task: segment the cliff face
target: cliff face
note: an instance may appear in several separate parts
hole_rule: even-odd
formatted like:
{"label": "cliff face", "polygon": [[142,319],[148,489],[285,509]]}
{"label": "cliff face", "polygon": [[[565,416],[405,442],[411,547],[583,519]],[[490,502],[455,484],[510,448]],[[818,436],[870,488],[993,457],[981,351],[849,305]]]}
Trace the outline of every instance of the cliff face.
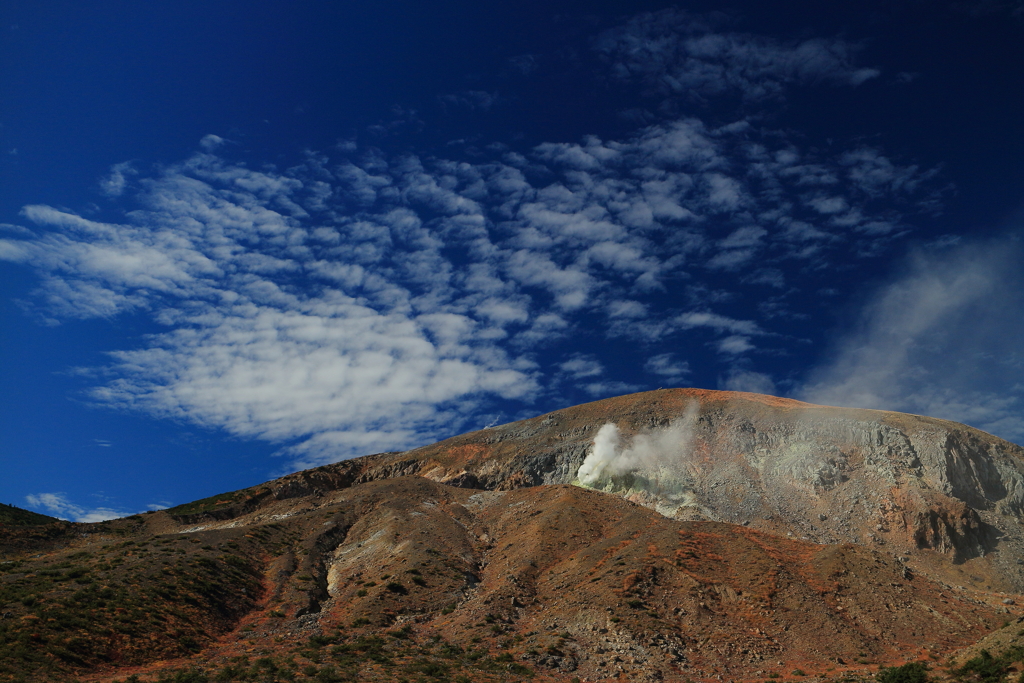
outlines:
{"label": "cliff face", "polygon": [[[573,483],[620,495],[676,519],[738,523],[767,532],[822,543],[854,543],[878,548],[904,559],[908,565],[952,582],[1002,590],[1024,590],[1024,576],[1016,560],[1024,556],[1024,448],[963,425],[938,419],[881,411],[831,408],[754,394],[677,389],[630,395],[569,408],[532,419],[470,433],[413,451],[375,455],[292,475],[272,484],[278,498],[411,473],[461,487],[507,490],[537,485]],[[607,455],[607,465],[583,482],[578,475],[603,424],[616,424],[620,444]]]}

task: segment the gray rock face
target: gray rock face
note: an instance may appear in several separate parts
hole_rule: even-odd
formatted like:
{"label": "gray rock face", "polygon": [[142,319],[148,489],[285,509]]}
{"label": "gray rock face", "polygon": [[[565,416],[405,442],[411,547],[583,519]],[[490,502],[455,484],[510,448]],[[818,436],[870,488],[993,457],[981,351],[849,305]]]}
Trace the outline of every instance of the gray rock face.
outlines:
{"label": "gray rock face", "polygon": [[[1016,560],[1024,555],[1024,448],[960,424],[931,418],[882,411],[838,409],[751,394],[689,390],[662,390],[601,401],[462,436],[402,454],[362,475],[368,479],[395,470],[461,485],[502,490],[542,484],[576,483],[625,497],[671,517],[729,522],[824,543],[856,543],[890,551],[916,570],[961,572],[967,569],[977,585],[1024,591],[1024,577]],[[619,451],[606,456],[609,464],[598,478],[581,483],[580,467],[595,451],[594,440],[601,426],[615,423],[620,433]],[[658,444],[656,448],[639,448],[643,442]]]}
{"label": "gray rock face", "polygon": [[[320,494],[375,480],[418,475],[453,486],[500,491],[547,484],[575,484],[621,496],[673,518],[735,523],[775,534],[824,543],[855,543],[891,553],[906,564],[906,573],[923,572],[952,584],[1024,593],[1024,491],[1024,448],[958,423],[892,412],[831,408],[755,394],[677,389],[635,394],[572,407],[527,420],[475,432],[410,451],[371,455],[289,475],[261,487],[226,508],[185,517],[196,524],[206,518],[227,519],[269,502]],[[615,447],[594,445],[604,425],[614,425],[618,438]],[[591,467],[596,456],[603,458],[600,467]]]}

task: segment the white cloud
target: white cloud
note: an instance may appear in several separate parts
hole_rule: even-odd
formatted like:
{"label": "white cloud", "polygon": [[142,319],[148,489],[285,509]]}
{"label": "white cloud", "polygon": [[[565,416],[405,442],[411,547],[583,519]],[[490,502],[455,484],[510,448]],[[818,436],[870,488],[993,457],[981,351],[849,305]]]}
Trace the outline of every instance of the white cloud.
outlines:
{"label": "white cloud", "polygon": [[[22,213],[38,230],[18,229],[0,239],[0,259],[32,266],[40,277],[35,299],[47,321],[145,314],[164,328],[130,349],[111,352],[105,383],[90,392],[96,402],[225,429],[236,435],[279,441],[305,465],[376,450],[411,447],[458,428],[458,420],[501,400],[527,402],[570,375],[582,380],[601,363],[596,352],[556,366],[534,354],[564,343],[596,313],[606,324],[603,334],[654,343],[675,337],[716,335],[712,344],[727,357],[751,351],[754,337],[773,338],[760,322],[709,312],[721,299],[693,299],[689,313],[668,307],[676,287],[707,291],[700,279],[745,271],[739,283],[802,286],[796,269],[787,281],[761,258],[800,260],[818,270],[889,243],[902,215],[875,210],[877,197],[913,198],[927,190],[928,173],[892,162],[877,150],[857,149],[826,156],[797,147],[784,132],[761,130],[746,119],[712,129],[693,117],[646,126],[618,140],[585,137],[469,161],[392,157],[345,142],[340,163],[317,153],[285,172],[266,166],[256,170],[220,157],[226,141],[214,135],[202,139],[202,153],[146,176],[121,164],[108,177],[109,194],[136,206],[112,220],[89,219],[47,206],[27,206]],[[674,48],[692,64],[716,65],[729,74],[744,65],[761,63],[744,78],[773,82],[857,82],[850,45],[826,41],[783,45],[743,36],[687,28]],[[689,370],[684,360],[656,353],[634,365],[665,377],[681,377]],[[640,388],[604,375],[580,388],[594,396]],[[627,62],[622,40],[610,49]],[[652,19],[672,25],[678,15]]]}
{"label": "white cloud", "polygon": [[629,319],[643,318],[647,316],[648,312],[647,306],[639,301],[631,300],[615,300],[608,303],[608,314],[610,318]]}
{"label": "white cloud", "polygon": [[632,393],[641,390],[643,387],[637,384],[619,381],[606,381],[602,382],[595,382],[584,384],[582,387],[586,393],[595,398],[600,398]]}
{"label": "white cloud", "polygon": [[645,371],[671,379],[677,380],[691,373],[689,365],[686,361],[677,359],[673,353],[663,353],[648,358],[644,366]]}
{"label": "white cloud", "polygon": [[668,9],[657,12],[641,14],[621,26],[604,33],[595,41],[595,49],[610,63],[613,76],[623,80],[639,80],[650,90],[663,95],[682,95],[697,99],[726,94],[737,94],[750,102],[780,97],[788,85],[821,83],[856,86],[878,76],[880,72],[872,68],[858,67],[855,62],[857,46],[841,39],[810,38],[799,42],[782,42],[774,39],[742,33],[716,31],[714,24],[719,23],[715,18],[690,14],[684,10]]}
{"label": "white cloud", "polygon": [[803,400],[831,405],[897,410],[961,421],[1017,442],[1024,442],[1024,421],[1019,417],[1024,400],[1024,360],[1019,343],[1024,337],[1024,259],[1019,238],[919,251],[906,264],[903,275],[878,291],[823,364],[815,370],[797,394]]}
{"label": "white cloud", "polygon": [[200,146],[204,151],[211,152],[224,144],[225,140],[221,137],[214,134],[206,134],[200,141]]}
{"label": "white cloud", "polygon": [[110,174],[100,181],[100,190],[108,197],[117,197],[123,194],[128,184],[129,177],[137,175],[137,171],[133,168],[131,162],[125,162],[114,165],[111,169]]}
{"label": "white cloud", "polygon": [[742,335],[731,335],[718,341],[716,345],[719,351],[724,354],[737,355],[744,353],[755,348],[755,347],[750,341],[749,337]]}
{"label": "white cloud", "polygon": [[[321,437],[305,446],[306,456],[314,444],[360,447],[407,447],[453,422],[452,405],[475,396],[525,399],[537,388],[528,363],[519,362],[490,340],[506,336],[500,327],[531,322],[525,299],[478,298],[451,290],[451,265],[438,254],[443,241],[423,227],[415,212],[394,208],[368,220],[339,222],[336,239],[310,241],[309,232],[292,217],[306,213],[295,204],[305,186],[301,180],[234,167],[202,154],[157,178],[144,180],[143,208],[122,224],[91,221],[46,207],[27,207],[24,215],[48,230],[39,239],[1,242],[0,256],[31,264],[45,274],[41,294],[51,313],[64,317],[112,316],[122,311],[149,310],[169,331],[152,336],[143,348],[112,352],[111,381],[90,391],[97,402],[223,428],[232,433],[280,441]],[[306,268],[333,281],[323,287],[294,286],[296,276]],[[403,417],[392,431],[378,425],[397,413]],[[320,452],[319,457],[337,460],[353,451]],[[446,203],[457,208],[469,206],[457,198]]]}
{"label": "white cloud", "polygon": [[5,223],[0,223],[0,231],[19,236],[31,238],[35,236],[34,232],[22,226]]}
{"label": "white cloud", "polygon": [[577,380],[582,378],[598,376],[604,373],[604,368],[601,363],[591,356],[577,354],[572,358],[559,364],[559,369],[571,378]]}
{"label": "white cloud", "polygon": [[94,400],[224,428],[235,434],[277,440],[293,439],[343,428],[364,432],[387,416],[401,414],[403,422],[428,431],[452,419],[442,408],[446,403],[480,392],[521,399],[535,387],[528,374],[513,368],[501,354],[485,354],[460,344],[460,331],[401,316],[383,315],[340,298],[336,301],[320,301],[304,306],[294,301],[294,308],[261,306],[248,302],[215,310],[206,308],[192,325],[158,337],[158,347],[114,353],[117,380],[92,392]]}
{"label": "white cloud", "polygon": [[25,499],[28,505],[36,509],[44,510],[49,514],[65,520],[86,523],[98,522],[115,519],[133,514],[133,513],[113,509],[108,507],[84,508],[69,501],[64,493],[40,493],[27,495]]}
{"label": "white cloud", "polygon": [[719,242],[719,246],[726,249],[759,246],[762,242],[763,238],[767,235],[767,231],[758,226],[745,226],[734,231],[727,237]]}
{"label": "white cloud", "polygon": [[708,260],[705,264],[707,268],[731,271],[736,270],[753,259],[756,253],[754,249],[733,249],[720,252]]}
{"label": "white cloud", "polygon": [[684,329],[699,327],[707,327],[720,332],[729,332],[747,335],[755,335],[764,333],[754,321],[739,320],[708,312],[689,312],[676,317],[676,323]]}
{"label": "white cloud", "polygon": [[723,390],[756,393],[770,395],[775,395],[776,391],[775,383],[768,374],[747,370],[734,368],[725,378],[719,381],[719,388]]}
{"label": "white cloud", "polygon": [[844,197],[838,196],[833,196],[819,195],[808,199],[807,203],[818,212],[824,214],[835,214],[844,211],[849,207]]}
{"label": "white cloud", "polygon": [[762,284],[781,289],[785,284],[785,277],[781,270],[774,268],[760,268],[743,278],[744,284]]}

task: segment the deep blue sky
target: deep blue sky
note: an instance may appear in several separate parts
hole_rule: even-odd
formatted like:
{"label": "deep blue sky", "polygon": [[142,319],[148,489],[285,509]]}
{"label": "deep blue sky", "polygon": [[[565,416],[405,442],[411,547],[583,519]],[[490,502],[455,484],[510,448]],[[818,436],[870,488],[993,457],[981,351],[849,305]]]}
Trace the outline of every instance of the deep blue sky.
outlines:
{"label": "deep blue sky", "polygon": [[1024,443],[1024,368],[1020,247],[1024,165],[1024,13],[1020,2],[752,3],[370,3],[76,3],[7,1],[0,9],[0,276],[2,285],[0,500],[71,518],[91,519],[177,503],[256,483],[292,469],[369,452],[410,447],[460,432],[628,391],[680,385],[761,391],[832,404],[886,408],[953,418]]}

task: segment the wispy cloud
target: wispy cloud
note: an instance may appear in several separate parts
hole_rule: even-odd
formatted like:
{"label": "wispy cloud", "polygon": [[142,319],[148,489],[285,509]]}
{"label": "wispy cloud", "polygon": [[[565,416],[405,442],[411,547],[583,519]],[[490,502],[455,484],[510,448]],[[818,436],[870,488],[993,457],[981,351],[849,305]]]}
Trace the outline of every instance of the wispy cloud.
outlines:
{"label": "wispy cloud", "polygon": [[100,181],[100,188],[103,194],[111,198],[121,196],[124,192],[128,184],[130,178],[138,173],[132,166],[131,162],[125,162],[114,165],[108,175]]}
{"label": "wispy cloud", "polygon": [[62,493],[40,493],[27,495],[25,499],[29,506],[65,520],[86,523],[91,523],[115,519],[133,514],[132,513],[105,507],[85,508],[73,503]]}
{"label": "wispy cloud", "polygon": [[658,375],[671,380],[678,380],[691,373],[688,361],[678,359],[674,353],[662,353],[648,358],[643,367],[647,372]]}
{"label": "wispy cloud", "polygon": [[440,96],[438,99],[442,106],[446,108],[463,108],[475,111],[488,111],[501,102],[501,97],[496,93],[479,90],[469,90],[458,93]]}
{"label": "wispy cloud", "polygon": [[604,367],[595,357],[578,354],[574,354],[573,357],[559,365],[559,369],[569,377],[576,380],[583,378],[598,376],[604,374]]}
{"label": "wispy cloud", "polygon": [[1019,341],[1024,338],[1024,260],[1021,240],[1015,237],[990,242],[925,248],[910,256],[904,273],[874,295],[850,333],[839,340],[829,359],[813,373],[797,395],[807,401],[832,405],[891,409],[961,421],[1018,442],[1024,442],[1024,418],[1020,417],[1024,396],[1024,356]]}
{"label": "wispy cloud", "polygon": [[733,368],[726,376],[719,381],[719,388],[723,390],[758,393],[772,395],[776,394],[776,387],[774,382],[768,374],[741,368]]}
{"label": "wispy cloud", "polygon": [[621,26],[606,32],[595,40],[595,49],[610,62],[613,75],[621,80],[639,80],[658,95],[675,94],[697,99],[726,94],[738,96],[748,101],[760,101],[781,96],[787,85],[827,83],[834,85],[856,86],[879,75],[878,69],[856,65],[857,45],[842,39],[811,38],[801,41],[785,42],[762,36],[718,30],[723,23],[721,16],[697,15],[675,8],[639,15]]}
{"label": "wispy cloud", "polygon": [[753,321],[732,319],[726,316],[708,312],[691,312],[680,315],[676,319],[677,324],[684,329],[699,327],[706,327],[717,330],[736,334],[749,335],[764,334],[759,326]]}
{"label": "wispy cloud", "polygon": [[633,383],[620,381],[600,381],[582,384],[582,389],[589,395],[594,398],[602,398],[632,393],[641,390],[644,386]]}
{"label": "wispy cloud", "polygon": [[[0,240],[0,258],[30,264],[43,276],[37,294],[50,321],[145,312],[166,328],[140,348],[111,352],[110,381],[90,393],[98,402],[223,428],[234,434],[280,441],[298,440],[304,458],[335,459],[370,449],[404,448],[453,428],[456,413],[498,399],[528,400],[550,382],[526,353],[562,337],[578,317],[593,311],[608,316],[610,334],[633,334],[650,340],[699,328],[716,333],[719,352],[734,357],[754,349],[751,338],[766,335],[760,324],[708,310],[677,313],[650,299],[680,276],[721,269],[727,259],[784,254],[786,258],[807,258],[806,242],[821,244],[812,257],[821,261],[828,249],[858,248],[848,229],[823,222],[793,238],[799,207],[783,189],[798,195],[827,175],[830,192],[869,220],[872,212],[857,201],[865,182],[876,192],[907,191],[916,172],[870,158],[877,172],[851,176],[846,158],[808,162],[787,143],[782,151],[755,148],[689,119],[643,129],[627,140],[540,145],[529,162],[545,171],[542,182],[506,160],[475,163],[369,156],[333,164],[320,155],[287,172],[254,171],[205,151],[152,177],[137,177],[136,207],[116,223],[92,220],[47,206],[27,206],[22,213],[39,231],[36,236]],[[637,387],[607,379],[586,384],[591,395]],[[750,171],[732,176],[735,160],[753,160]],[[802,221],[821,213],[812,206]]]}
{"label": "wispy cloud", "polygon": [[[230,141],[208,134],[193,157],[149,173],[125,163],[113,167],[102,186],[124,211],[102,220],[47,206],[24,207],[26,225],[0,240],[0,259],[25,264],[39,273],[35,310],[47,321],[146,315],[163,328],[131,349],[111,351],[104,382],[89,394],[98,403],[222,428],[233,434],[284,443],[302,465],[412,446],[449,433],[505,400],[522,406],[560,388],[567,378],[590,396],[643,388],[609,374],[597,348],[554,349],[585,327],[598,341],[627,338],[643,346],[634,369],[674,380],[687,375],[687,361],[652,345],[692,338],[734,363],[778,338],[770,327],[779,317],[740,306],[751,285],[766,284],[777,290],[772,311],[786,310],[787,298],[809,284],[808,273],[871,256],[907,230],[905,216],[934,207],[933,171],[890,159],[879,149],[858,147],[826,153],[803,147],[785,131],[763,129],[739,115],[731,125],[712,127],[695,117],[667,118],[613,140],[591,136],[459,159],[387,154],[349,139],[329,153],[312,152],[292,169],[252,168],[229,159]],[[777,96],[783,88],[816,82],[855,86],[875,73],[856,64],[856,46],[834,38],[788,43],[719,30],[705,21],[674,10],[640,17],[599,38],[594,45],[621,77],[647,79],[667,96],[726,88],[750,101]],[[488,109],[498,100],[482,89],[451,96],[444,104]],[[413,110],[400,110],[374,134],[384,135],[418,121]],[[680,289],[694,294],[680,306]]]}

